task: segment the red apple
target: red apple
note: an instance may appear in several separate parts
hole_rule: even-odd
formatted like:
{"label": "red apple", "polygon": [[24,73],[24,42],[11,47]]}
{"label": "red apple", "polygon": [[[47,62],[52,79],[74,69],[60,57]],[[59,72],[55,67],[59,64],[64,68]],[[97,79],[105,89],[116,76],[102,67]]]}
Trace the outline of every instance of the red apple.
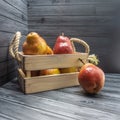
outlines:
{"label": "red apple", "polygon": [[103,70],[96,66],[90,63],[86,63],[81,69],[78,75],[78,79],[81,86],[87,93],[94,94],[98,93],[103,87],[105,82],[105,75],[103,71]]}

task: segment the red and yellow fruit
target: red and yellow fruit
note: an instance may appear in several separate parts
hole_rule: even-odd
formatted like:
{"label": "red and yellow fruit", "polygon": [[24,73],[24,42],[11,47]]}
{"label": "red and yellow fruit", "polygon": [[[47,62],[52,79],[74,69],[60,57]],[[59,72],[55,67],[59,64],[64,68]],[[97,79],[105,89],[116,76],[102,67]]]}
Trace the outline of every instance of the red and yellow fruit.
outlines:
{"label": "red and yellow fruit", "polygon": [[93,94],[97,93],[103,88],[105,81],[105,75],[103,71],[103,70],[96,66],[90,63],[85,63],[87,64],[83,65],[78,75],[78,79],[81,86],[87,93]]}
{"label": "red and yellow fruit", "polygon": [[40,71],[40,75],[49,75],[60,74],[60,73],[59,69],[55,68],[57,69],[50,69],[42,70]]}
{"label": "red and yellow fruit", "polygon": [[[23,50],[23,54],[26,55],[38,55],[49,54],[53,54],[53,53],[52,49],[48,46],[45,40],[39,35],[37,34],[39,33],[33,32],[32,32],[28,34],[25,41],[24,42],[22,48]],[[31,77],[38,76],[39,76],[39,71],[38,70],[36,71],[31,71]]]}
{"label": "red and yellow fruit", "polygon": [[68,73],[77,72],[79,70],[75,67],[71,67],[67,68],[61,68],[60,71],[62,73]]}
{"label": "red and yellow fruit", "polygon": [[32,32],[28,34],[25,41],[24,42],[22,47],[23,51],[24,54],[27,55],[36,55],[49,54],[53,54],[53,53],[52,49],[48,46],[45,40],[35,32]]}
{"label": "red and yellow fruit", "polygon": [[[73,54],[74,53],[72,45],[69,38],[67,37],[62,34],[63,35],[58,36],[58,37],[54,46],[53,50],[54,54]],[[71,67],[67,68],[61,68],[60,71],[62,73],[67,73],[76,72],[76,68],[74,67]]]}

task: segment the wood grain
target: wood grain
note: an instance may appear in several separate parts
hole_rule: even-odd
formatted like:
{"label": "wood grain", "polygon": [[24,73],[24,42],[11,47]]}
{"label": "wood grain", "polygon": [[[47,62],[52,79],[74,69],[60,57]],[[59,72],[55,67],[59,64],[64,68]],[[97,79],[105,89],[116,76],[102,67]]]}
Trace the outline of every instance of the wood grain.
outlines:
{"label": "wood grain", "polygon": [[51,26],[63,26],[61,25],[70,26],[82,26],[80,27],[85,26],[96,26],[103,25],[101,26],[107,25],[105,26],[112,24],[112,19],[114,19],[110,16],[75,16],[71,17],[71,15],[69,16],[51,16],[40,15],[36,16],[30,16],[30,19],[29,17],[28,22],[30,22],[30,25],[31,27],[36,25],[37,24],[38,26],[42,26],[42,25],[50,27],[49,26],[53,27]]}
{"label": "wood grain", "polygon": [[15,77],[16,77],[16,65],[12,59],[9,54],[8,48],[11,40],[16,31],[20,31],[23,35],[21,42],[25,39],[24,35],[27,34],[28,29],[27,19],[27,4],[26,4],[21,0],[17,1],[11,0],[2,0],[0,3],[0,67],[0,87],[3,83],[4,84],[9,81]]}
{"label": "wood grain", "polygon": [[[48,44],[53,47],[57,36],[64,32],[66,36],[71,37],[84,38],[86,38],[82,40],[87,40],[88,44],[90,44],[91,48],[91,53],[96,53],[99,57],[101,62],[100,62],[99,66],[107,72],[115,72],[115,71],[119,73],[117,67],[114,67],[112,54],[109,54],[114,49],[111,49],[111,44],[113,44],[116,39],[113,39],[114,24],[116,23],[113,21],[117,19],[117,15],[120,4],[119,0],[103,0],[99,1],[93,0],[74,0],[76,1],[68,0],[48,0],[44,1],[40,0],[28,0],[28,24],[29,32],[34,31],[38,32],[38,33],[46,39]],[[81,48],[78,47],[78,51],[81,51]],[[120,58],[116,56],[118,60]],[[105,41],[107,41],[107,45],[106,43]],[[112,64],[112,66],[109,65]],[[93,38],[94,40],[91,39]],[[107,57],[108,54],[108,58]]]}
{"label": "wood grain", "polygon": [[71,5],[76,4],[74,5],[79,4],[77,5],[82,4],[83,5],[84,4],[88,4],[86,5],[91,4],[93,5],[94,3],[94,5],[99,4],[104,4],[102,3],[107,4],[113,4],[114,2],[114,4],[120,0],[102,0],[98,1],[94,0],[73,0],[75,1],[69,0],[48,0],[44,1],[42,0],[36,1],[38,0],[34,1],[36,0],[29,0],[29,5],[33,5],[34,6],[39,5],[37,6],[41,5],[42,6],[47,5],[51,6],[52,5],[57,5],[55,6],[60,5]]}
{"label": "wood grain", "polygon": [[[40,70],[52,68],[60,68],[75,67],[79,67],[83,65],[84,64],[80,62],[79,59],[79,58],[83,60],[83,62],[86,62],[86,60],[88,56],[88,54],[87,53],[83,53],[69,54],[65,54],[49,55],[33,55],[35,56],[31,55],[22,55],[20,52],[19,54],[21,57],[22,61],[22,65],[24,69],[29,71],[30,70]],[[60,58],[65,58],[63,59]]]}
{"label": "wood grain", "polygon": [[[17,79],[10,82],[0,88],[0,105],[1,107],[0,112],[0,116],[4,117],[9,120],[19,119],[23,119],[36,120],[42,119],[59,120],[59,119],[66,120],[79,120],[81,119],[86,120],[84,119],[88,120],[90,119],[95,120],[99,118],[101,120],[105,119],[108,120],[119,120],[120,118],[119,112],[120,104],[120,92],[119,88],[120,84],[119,78],[120,80],[120,74],[105,74],[106,80],[105,85],[101,92],[95,95],[88,95],[84,93],[81,87],[81,86],[65,88],[63,89],[48,91],[35,94],[25,95],[21,92],[19,84]],[[30,113],[31,114],[26,114],[26,113]]]}

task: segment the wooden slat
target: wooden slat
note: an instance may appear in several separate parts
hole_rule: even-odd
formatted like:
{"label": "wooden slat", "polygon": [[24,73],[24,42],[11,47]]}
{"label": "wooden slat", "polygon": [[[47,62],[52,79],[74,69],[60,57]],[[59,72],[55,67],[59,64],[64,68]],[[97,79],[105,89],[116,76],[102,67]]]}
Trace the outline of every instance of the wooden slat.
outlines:
{"label": "wooden slat", "polygon": [[[58,16],[63,15],[72,15],[70,16],[75,15],[95,15],[95,7],[92,5],[87,6],[89,5],[74,5],[76,6],[72,5],[74,6],[48,6],[50,7],[46,6],[39,6],[41,7],[37,6],[29,6],[28,9],[28,13],[29,11],[28,17],[29,15],[32,16],[47,15],[49,16],[52,15],[60,15]],[[73,12],[70,12],[71,11]]]}
{"label": "wooden slat", "polygon": [[[1,1],[0,7],[1,5],[0,13],[3,17],[4,16],[8,17],[12,19],[16,19],[20,22],[22,22],[23,20],[24,23],[27,22],[27,17],[25,13],[25,15],[20,11],[7,3],[5,1]],[[27,12],[26,10],[25,12]],[[16,5],[16,7],[17,7],[17,6]]]}
{"label": "wooden slat", "polygon": [[28,5],[28,1],[24,0],[21,0],[21,2],[22,2],[27,6]]}
{"label": "wooden slat", "polygon": [[[2,32],[0,30],[0,36],[1,38],[0,43],[0,47],[8,47],[10,43],[10,42],[12,39],[15,33],[16,32],[11,33],[13,32],[9,33],[11,32],[4,32],[6,31]],[[26,36],[22,34],[22,36],[20,40],[20,45],[22,45],[24,40],[26,39]]]}
{"label": "wooden slat", "polygon": [[75,86],[79,85],[78,80],[78,73],[71,73],[67,74],[67,73],[65,74],[53,75],[43,76],[31,78],[27,77],[29,78],[25,78],[25,83],[24,87],[25,85],[25,91],[23,92],[28,93],[33,93],[43,91],[57,89],[66,87]]}
{"label": "wooden slat", "polygon": [[10,72],[5,75],[0,77],[0,86],[1,86],[6,83],[12,80],[16,77],[17,77],[17,75],[16,71],[12,71]]}
{"label": "wooden slat", "polygon": [[[0,47],[0,59],[1,57],[0,62],[2,61],[5,61],[7,59],[8,51],[8,47]],[[4,52],[3,53],[3,51],[4,51]]]}
{"label": "wooden slat", "polygon": [[14,118],[1,113],[0,114],[0,120],[16,120],[18,119],[14,119]]}
{"label": "wooden slat", "polygon": [[[23,68],[26,70],[39,70],[51,68],[60,68],[73,67],[73,66],[77,67],[83,65],[79,60],[80,57],[84,62],[85,62],[87,58],[88,54],[86,53],[79,53],[75,54],[68,54],[52,55],[34,55],[34,58],[33,55],[23,55],[23,58],[22,59],[24,60],[22,64],[23,64]],[[60,58],[65,58],[63,59]]]}
{"label": "wooden slat", "polygon": [[35,31],[42,35],[45,35],[52,36],[61,34],[63,31],[66,35],[70,36],[74,36],[89,37],[106,37],[110,35],[108,34],[112,31],[111,30],[110,26],[104,27],[106,26],[73,26],[75,25],[71,26],[73,25],[69,26],[63,26],[65,25],[61,26],[43,26],[42,29],[39,29],[39,26],[34,26],[28,25],[31,26],[29,30],[30,32]]}
{"label": "wooden slat", "polygon": [[[0,105],[1,107],[0,112],[3,112],[7,114],[5,115],[12,116],[14,112],[14,118],[19,119],[26,119],[33,120],[31,119],[37,120],[41,119],[45,118],[43,119],[56,120],[60,120],[62,118],[64,120],[65,120],[64,117],[57,115],[50,113],[40,110],[33,108],[27,107],[29,106],[25,106],[21,104],[20,104],[5,100],[6,99],[1,99],[0,101]],[[26,112],[30,114],[28,115],[29,114],[24,114]],[[53,115],[54,117],[54,118],[52,117]],[[21,114],[20,116],[18,115]],[[12,107],[12,111],[11,109]]]}
{"label": "wooden slat", "polygon": [[9,47],[7,47],[3,46],[5,47],[0,47],[0,63],[6,61],[13,59],[10,55],[9,53],[9,49],[8,51]]}
{"label": "wooden slat", "polygon": [[[44,92],[38,95],[34,95],[37,96],[42,97],[44,98],[58,100],[58,101],[67,103],[75,105],[80,105],[81,107],[83,106],[85,107],[86,105],[89,109],[90,108],[96,109],[97,106],[97,109],[102,111],[116,114],[120,114],[118,113],[119,109],[120,106],[118,106],[116,105],[120,102],[118,101],[116,100],[120,98],[118,96],[120,95],[117,95],[116,99],[115,97],[116,102],[113,103],[111,102],[115,100],[110,100],[109,102],[109,99],[112,99],[108,97],[108,100],[107,97],[103,99],[102,100],[102,96],[104,96],[104,94],[105,93],[101,92],[102,95],[99,96],[98,94],[96,97],[90,97],[89,99],[89,96],[85,96],[85,95],[80,87],[77,92],[76,90],[77,95],[69,93],[52,91],[48,92]],[[103,100],[104,102],[104,103],[102,102]],[[82,93],[82,97],[81,95]],[[110,109],[107,109],[108,108]]]}
{"label": "wooden slat", "polygon": [[6,3],[12,6],[26,15],[27,18],[27,11],[26,13],[27,9],[26,4],[21,0],[19,2],[14,0],[4,0]]}
{"label": "wooden slat", "polygon": [[45,0],[47,1],[39,0],[40,1],[36,0],[37,1],[33,0],[29,0],[29,5],[39,5],[40,6],[47,5],[51,6],[49,5],[57,5],[55,6],[60,5],[69,5],[78,4],[76,5],[81,4],[79,5],[83,4],[81,5],[85,4],[89,5],[87,4],[93,4],[91,5],[96,4],[94,5],[99,4],[116,4],[120,1],[118,0],[102,0],[98,1],[94,0],[73,0],[75,1],[71,0]]}
{"label": "wooden slat", "polygon": [[[0,17],[1,27],[0,27],[0,31],[11,31],[11,32],[21,31],[22,33],[27,33],[27,28],[25,26],[27,26],[27,24],[24,25],[24,24],[22,24],[13,20],[8,19],[6,17]],[[3,21],[6,20],[6,22]],[[25,28],[24,27],[25,27]],[[12,28],[12,29],[11,29]],[[23,29],[24,28],[24,29]]]}
{"label": "wooden slat", "polygon": [[89,16],[89,15],[93,16],[98,15],[107,15],[112,16],[117,12],[117,8],[115,5],[113,8],[113,5],[102,5],[104,4],[96,6],[89,4],[91,5],[87,4],[89,5],[80,5],[82,4],[78,5],[80,4],[74,5],[74,4],[71,6],[66,6],[68,5],[64,6],[66,5],[62,6],[63,5],[59,6],[48,6],[50,7],[46,6],[32,6],[32,5],[28,7],[28,9],[29,15],[33,16],[42,15],[49,15],[47,16],[54,15],[68,15],[66,16],[70,15],[72,16],[85,15]]}
{"label": "wooden slat", "polygon": [[8,61],[10,60],[2,62],[0,64],[1,67],[0,72],[0,77],[7,74],[8,73],[16,70],[16,64],[14,63],[17,63],[13,60]]}
{"label": "wooden slat", "polygon": [[[24,96],[18,92],[7,90],[1,89],[0,95],[1,93],[2,98],[9,100],[11,100],[15,102],[15,101],[19,104],[25,104],[31,107],[33,107],[44,111],[48,111],[49,113],[53,112],[51,113],[57,114],[68,117],[68,119],[73,119],[73,120],[77,118],[78,119],[86,119],[91,116],[92,120],[93,119],[97,117],[102,115],[103,116],[107,119],[113,118],[116,116],[113,114],[111,114],[109,118],[108,114],[110,113],[104,114],[106,112],[102,112],[102,111],[89,108],[75,105],[69,104],[55,100],[42,97],[33,96],[29,95],[30,96],[26,96],[22,97]],[[86,112],[85,114],[85,111],[88,111],[89,110],[92,112]],[[11,96],[10,98],[5,96]],[[58,112],[57,110],[59,110],[59,114]],[[25,102],[22,101],[24,100]],[[12,97],[11,95],[12,93]],[[77,114],[74,114],[75,113]],[[95,113],[97,114],[94,114]]]}
{"label": "wooden slat", "polygon": [[43,16],[39,14],[38,16],[30,16],[30,19],[29,17],[28,21],[31,27],[34,26],[36,26],[37,23],[37,26],[41,26],[44,27],[41,25],[48,26],[59,26],[63,25],[68,26],[69,24],[69,26],[73,25],[71,26],[76,26],[77,28],[78,24],[80,26],[93,26],[97,25],[95,26],[103,25],[101,26],[106,25],[104,26],[109,25],[113,24],[112,23],[112,19],[114,19],[110,16],[73,16],[75,17],[67,16],[47,16],[43,15]]}

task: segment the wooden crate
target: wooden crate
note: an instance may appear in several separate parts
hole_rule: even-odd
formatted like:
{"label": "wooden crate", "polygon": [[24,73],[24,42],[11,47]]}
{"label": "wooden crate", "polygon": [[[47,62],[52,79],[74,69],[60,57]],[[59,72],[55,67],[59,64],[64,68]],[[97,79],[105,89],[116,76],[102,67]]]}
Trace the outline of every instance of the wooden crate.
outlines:
{"label": "wooden crate", "polygon": [[84,63],[89,55],[86,53],[67,54],[55,55],[24,55],[21,53],[19,53],[19,57],[21,58],[21,64],[20,64],[22,71],[23,69],[26,71],[26,75],[22,75],[19,68],[19,73],[20,77],[19,81],[22,89],[24,93],[32,93],[49,90],[55,89],[62,88],[79,85],[78,80],[78,72],[68,73],[52,75],[47,75],[41,76],[31,77],[30,72],[36,70],[40,70],[52,68],[60,68],[75,67],[79,67],[83,65],[83,64],[79,59],[79,58],[83,60]]}
{"label": "wooden crate", "polygon": [[[87,60],[89,53],[89,46],[82,40],[77,39],[75,38],[71,39],[71,42],[73,46],[74,50],[74,54],[63,54],[45,55],[23,55],[22,52],[18,52],[19,42],[21,36],[21,32],[17,32],[14,37],[10,44],[9,50],[12,57],[16,59],[18,63],[19,69],[18,67],[19,77],[19,82],[22,89],[25,94],[32,93],[56,89],[62,88],[79,85],[78,80],[78,72],[69,73],[49,75],[39,76],[31,77],[31,71],[42,70],[52,68],[65,68],[74,67],[78,68],[82,66]],[[73,42],[77,42],[81,44],[85,47],[85,53],[82,53],[76,52]]]}

